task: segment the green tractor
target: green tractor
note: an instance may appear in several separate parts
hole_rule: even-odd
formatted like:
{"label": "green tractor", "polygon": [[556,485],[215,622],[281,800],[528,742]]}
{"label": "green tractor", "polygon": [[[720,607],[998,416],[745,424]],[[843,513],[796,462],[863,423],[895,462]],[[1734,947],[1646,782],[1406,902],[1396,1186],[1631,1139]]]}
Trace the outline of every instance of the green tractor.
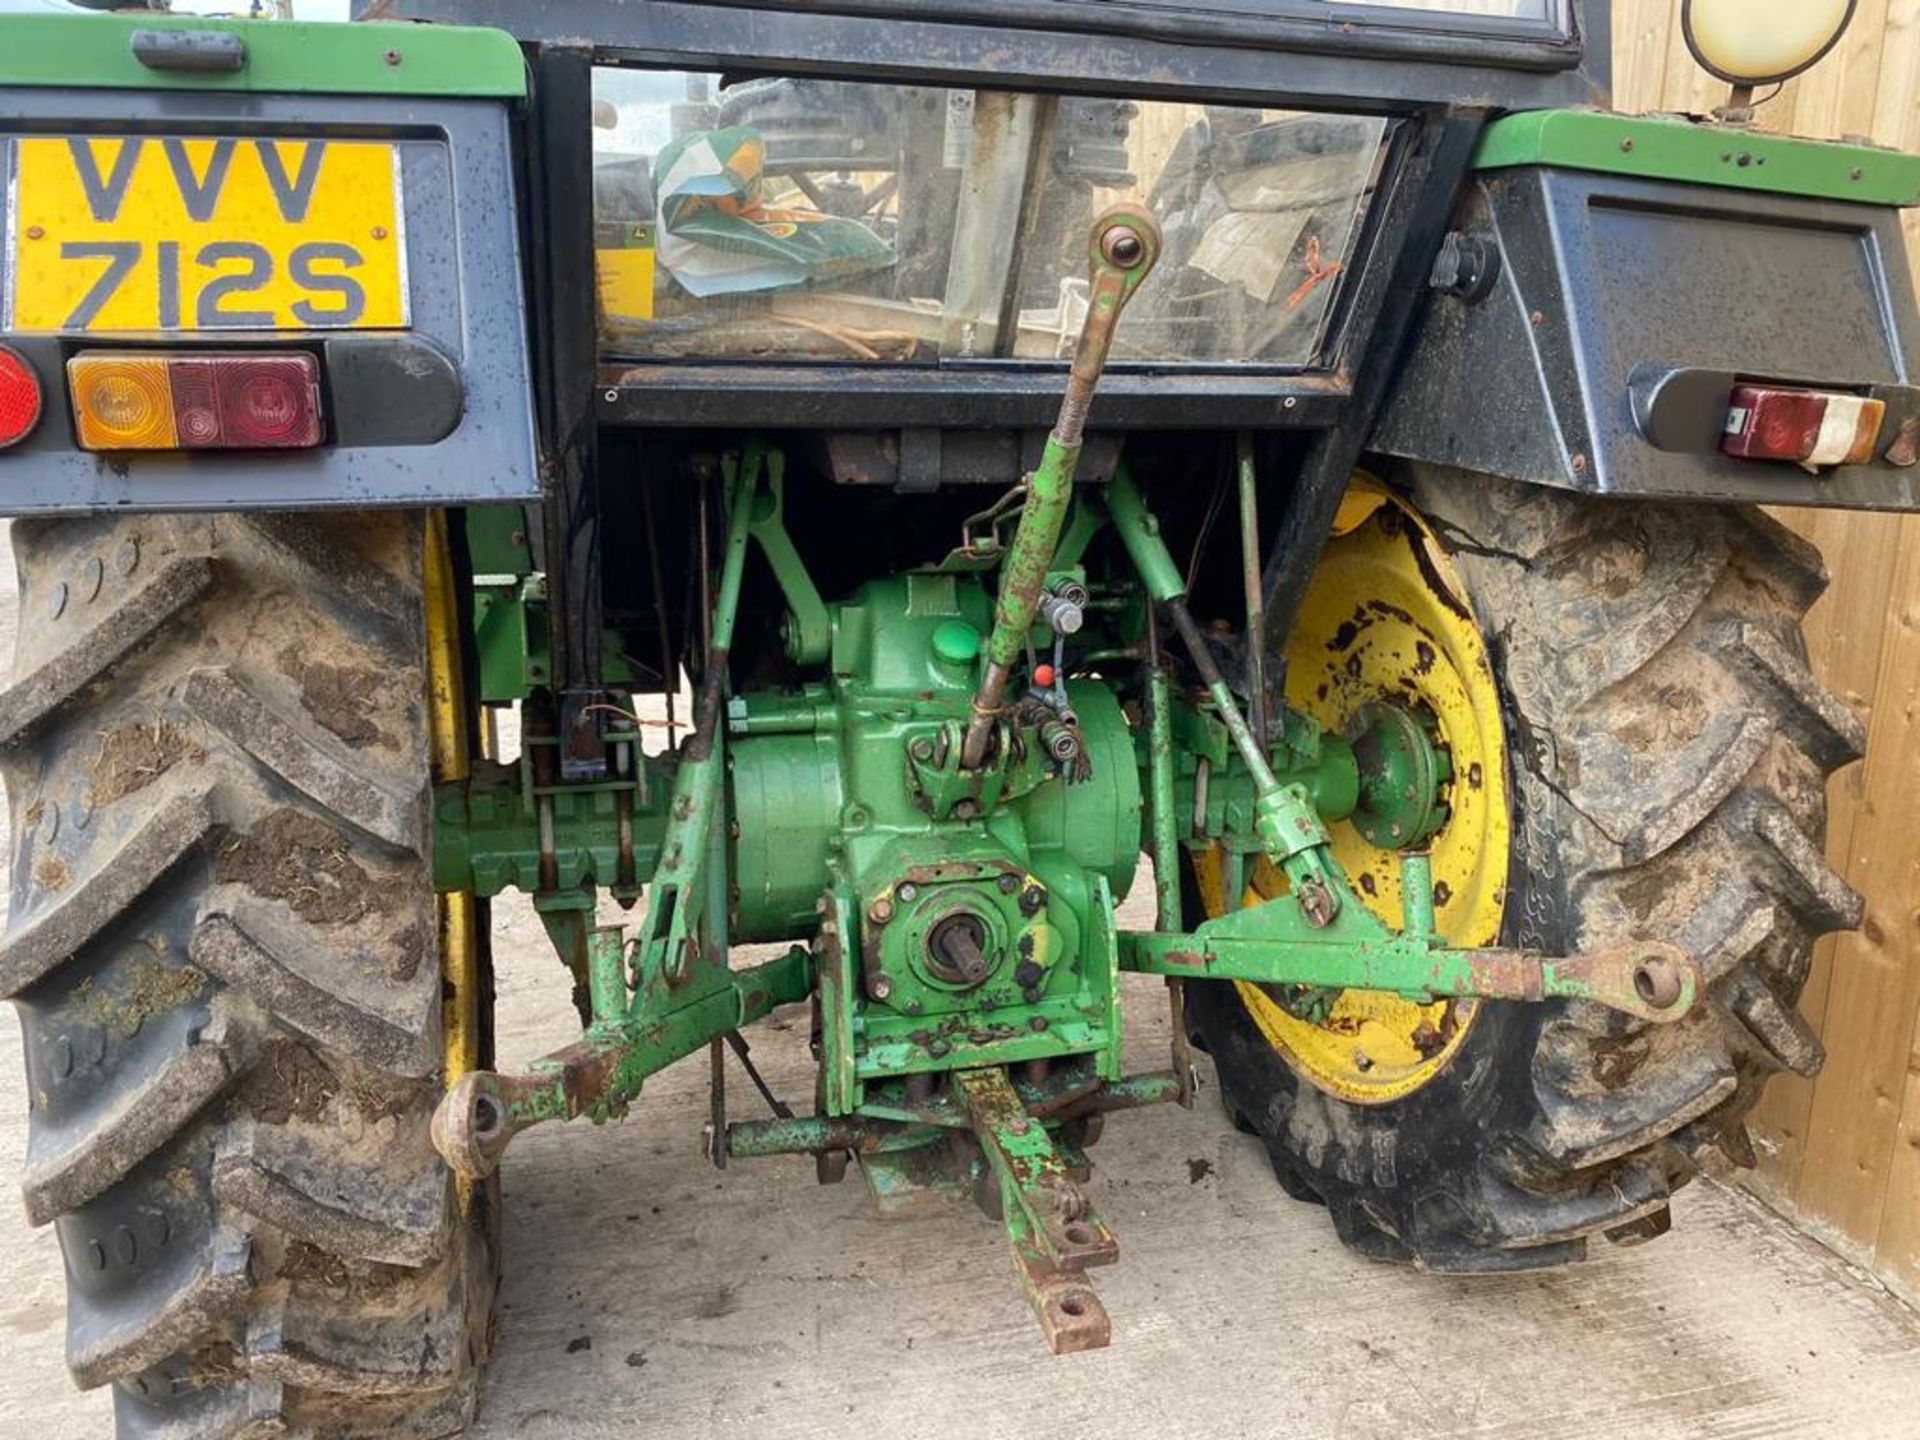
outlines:
{"label": "green tractor", "polygon": [[[1364,1257],[1459,1273],[1548,1267],[1665,1231],[1672,1192],[1712,1159],[1751,1161],[1743,1120],[1772,1073],[1816,1070],[1821,1046],[1794,1009],[1815,939],[1860,915],[1822,853],[1826,777],[1860,755],[1862,726],[1810,673],[1798,624],[1826,582],[1819,555],[1759,506],[1920,507],[1920,331],[1899,212],[1920,202],[1920,158],[1761,134],[1744,105],[1831,48],[1851,7],[1691,0],[1686,34],[1703,62],[1742,88],[1713,120],[1608,114],[1608,7],[1574,0],[651,0],[385,0],[350,26],[37,11],[0,19],[0,487],[20,570],[19,648],[0,719],[14,858],[0,981],[25,1031],[29,1214],[56,1227],[68,1274],[67,1358],[81,1386],[112,1386],[120,1436],[451,1436],[468,1423],[493,1335],[503,1153],[532,1125],[621,1118],[663,1066],[708,1052],[711,1163],[810,1154],[827,1183],[855,1172],[885,1211],[944,1195],[992,1216],[1052,1350],[1110,1342],[1095,1277],[1120,1251],[1086,1178],[1107,1115],[1211,1090],[1296,1196]],[[576,1041],[517,1072],[494,1061],[494,966],[544,969],[579,1008]],[[814,1094],[780,1097],[753,1069],[747,1027],[783,1008],[809,1020]],[[1157,1069],[1125,1064],[1122,992],[1163,983],[1173,1043]],[[489,902],[529,894],[553,954],[496,953]]]}

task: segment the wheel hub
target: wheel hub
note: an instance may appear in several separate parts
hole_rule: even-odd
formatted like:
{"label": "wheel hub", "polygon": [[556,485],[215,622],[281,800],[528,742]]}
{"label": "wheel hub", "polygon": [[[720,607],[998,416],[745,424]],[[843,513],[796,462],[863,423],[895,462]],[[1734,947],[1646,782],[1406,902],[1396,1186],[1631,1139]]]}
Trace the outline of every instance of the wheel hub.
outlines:
{"label": "wheel hub", "polygon": [[[1434,869],[1437,930],[1455,946],[1494,944],[1500,936],[1510,854],[1506,757],[1500,698],[1483,640],[1443,551],[1420,519],[1371,482],[1357,479],[1295,625],[1288,649],[1288,702],[1352,744],[1361,782],[1354,815],[1331,826],[1334,853],[1370,911],[1397,929],[1401,914],[1398,851],[1426,849]],[[1389,1104],[1429,1084],[1456,1054],[1478,1012],[1474,1001],[1420,1004],[1380,992],[1242,984],[1239,992],[1258,1028],[1294,1071],[1321,1090],[1356,1104]],[[1225,896],[1219,856],[1201,855],[1198,875],[1210,912],[1284,891],[1285,878],[1265,864],[1254,867],[1247,896]]]}

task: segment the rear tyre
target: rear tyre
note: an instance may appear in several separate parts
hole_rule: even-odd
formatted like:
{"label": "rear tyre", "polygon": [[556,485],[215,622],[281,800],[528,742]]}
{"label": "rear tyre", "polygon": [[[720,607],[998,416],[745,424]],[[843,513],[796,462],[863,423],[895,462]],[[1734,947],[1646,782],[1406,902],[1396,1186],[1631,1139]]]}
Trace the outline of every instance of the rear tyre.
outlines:
{"label": "rear tyre", "polygon": [[[475,1063],[486,1042],[484,915],[468,898],[436,903],[427,867],[429,779],[465,758],[435,751],[431,720],[458,713],[459,667],[429,667],[429,639],[454,635],[443,533],[416,512],[315,517],[207,516],[22,520],[13,526],[23,617],[12,686],[0,695],[0,751],[14,835],[11,901],[0,979],[23,1023],[31,1107],[25,1199],[32,1220],[56,1225],[68,1275],[67,1361],[81,1386],[113,1385],[120,1436],[440,1437],[465,1427],[487,1347],[496,1271],[494,1190],[457,1188],[427,1140],[428,1119],[450,1068]],[[429,616],[421,577],[438,567],[437,614]]]}
{"label": "rear tyre", "polygon": [[1403,1099],[1360,1104],[1307,1081],[1270,1040],[1233,986],[1190,986],[1192,1019],[1217,1065],[1228,1113],[1262,1138],[1287,1193],[1323,1200],[1343,1241],[1365,1255],[1453,1272],[1528,1268],[1582,1258],[1593,1235],[1634,1243],[1665,1231],[1670,1193],[1709,1162],[1752,1163],[1743,1120],[1773,1072],[1816,1073],[1822,1048],[1795,1010],[1817,936],[1859,923],[1860,902],[1823,859],[1826,777],[1863,751],[1860,722],[1809,673],[1799,621],[1827,583],[1817,551],[1755,509],[1592,500],[1454,472],[1421,470],[1409,475],[1409,506],[1425,516],[1448,554],[1425,568],[1451,571],[1485,634],[1505,721],[1514,826],[1501,934],[1507,943],[1559,953],[1637,938],[1671,938],[1701,959],[1709,989],[1693,1016],[1673,1026],[1649,1026],[1587,1004],[1483,1005],[1445,1065]]}

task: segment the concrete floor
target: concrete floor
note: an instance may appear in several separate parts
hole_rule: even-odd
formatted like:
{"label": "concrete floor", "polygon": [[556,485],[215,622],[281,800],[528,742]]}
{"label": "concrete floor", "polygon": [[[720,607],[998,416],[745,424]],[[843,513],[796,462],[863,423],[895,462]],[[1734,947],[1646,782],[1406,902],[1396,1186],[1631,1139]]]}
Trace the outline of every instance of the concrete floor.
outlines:
{"label": "concrete floor", "polygon": [[[516,1141],[505,1166],[508,1232],[501,1340],[476,1436],[566,1440],[621,1436],[803,1440],[855,1430],[889,1440],[1236,1436],[1296,1440],[1437,1440],[1441,1437],[1607,1440],[1920,1440],[1920,1317],[1740,1192],[1699,1183],[1676,1203],[1676,1233],[1650,1247],[1606,1251],[1581,1268],[1521,1277],[1451,1280],[1367,1264],[1340,1247],[1321,1211],[1282,1196],[1257,1144],[1232,1132],[1206,1091],[1194,1114],[1167,1108],[1114,1117],[1097,1151],[1092,1195],[1121,1240],[1122,1263],[1096,1276],[1115,1328],[1112,1349],[1058,1360],[1046,1354],[994,1226],[967,1210],[897,1222],[873,1217],[857,1174],[839,1188],[817,1188],[809,1161],[753,1160],[716,1173],[699,1156],[706,1067],[696,1059],[660,1078],[621,1127],[534,1130]],[[29,1231],[17,1205],[0,1204],[0,1437],[71,1440],[110,1433],[107,1395],[75,1393],[62,1366],[62,1262],[51,1230]],[[572,1011],[529,909],[499,906],[501,1062],[514,1065],[573,1038]],[[812,1093],[804,1030],[776,1020],[749,1033],[775,1091],[796,1101]],[[1165,1064],[1164,991],[1140,980],[1128,1005],[1134,1065]],[[0,1173],[18,1173],[26,1135],[19,1095],[0,1100]],[[22,1074],[17,1029],[0,1024],[0,1076]],[[737,1078],[729,1088],[737,1111],[751,1113],[751,1090]],[[0,545],[0,597],[12,595],[11,558]],[[11,648],[12,605],[0,610],[0,654]]]}

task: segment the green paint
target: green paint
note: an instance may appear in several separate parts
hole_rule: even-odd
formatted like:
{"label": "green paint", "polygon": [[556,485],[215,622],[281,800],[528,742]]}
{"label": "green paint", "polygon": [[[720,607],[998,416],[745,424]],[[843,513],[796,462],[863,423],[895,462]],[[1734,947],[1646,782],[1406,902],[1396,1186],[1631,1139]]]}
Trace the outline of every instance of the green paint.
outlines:
{"label": "green paint", "polygon": [[986,645],[990,664],[1010,668],[1024,653],[1045,576],[1052,564],[1072,496],[1074,477],[1082,447],[1077,440],[1069,445],[1050,432],[1039,465],[1027,482],[1027,493],[1016,530],[1002,563],[993,627]]}
{"label": "green paint", "polygon": [[1452,772],[1450,760],[1438,741],[1437,726],[1427,717],[1401,705],[1377,702],[1362,707],[1355,718],[1360,728],[1351,746],[1358,782],[1358,793],[1352,818],[1356,829],[1376,848],[1407,851],[1425,842],[1442,828],[1449,813],[1442,799]]}
{"label": "green paint", "polygon": [[482,577],[520,577],[532,573],[534,568],[527,532],[527,511],[523,506],[490,505],[469,507],[462,511],[465,541],[471,569],[478,583]]}
{"label": "green paint", "polygon": [[1178,838],[1181,827],[1179,815],[1193,816],[1192,788],[1184,812],[1177,797],[1170,689],[1164,667],[1152,663],[1147,672],[1148,738],[1147,742],[1152,850],[1156,885],[1156,928],[1163,931],[1179,930],[1182,920]]}
{"label": "green paint", "polygon": [[614,883],[618,857],[618,794],[623,791],[633,795],[636,868],[644,878],[657,864],[667,824],[668,762],[650,757],[636,781],[612,780],[591,786],[568,786],[536,791],[527,751],[520,761],[512,766],[477,761],[471,779],[439,786],[433,801],[433,879],[438,891],[465,890],[487,898],[515,888],[530,893],[538,889],[539,847],[537,797],[545,796],[552,812],[557,888],[564,890]]}
{"label": "green paint", "polygon": [[1186,591],[1184,576],[1161,539],[1158,521],[1147,508],[1128,467],[1122,463],[1107,487],[1106,502],[1110,518],[1150,597],[1160,603],[1184,598]]}
{"label": "green paint", "polygon": [[784,495],[785,455],[776,449],[768,454],[766,484],[754,498],[749,534],[758,543],[789,607],[781,627],[787,659],[798,665],[814,665],[826,659],[832,638],[829,612],[784,527]]}
{"label": "green paint", "polygon": [[1427,853],[1408,853],[1402,860],[1402,878],[1403,934],[1408,937],[1434,937],[1437,933],[1437,927],[1431,859]]}
{"label": "green paint", "polygon": [[[1382,990],[1411,997],[1583,998],[1632,1011],[1618,958],[1560,961],[1508,951],[1453,951],[1436,935],[1431,866],[1418,854],[1403,857],[1404,930],[1384,926],[1359,901],[1329,850],[1329,819],[1429,815],[1445,780],[1444,759],[1409,712],[1387,710],[1352,744],[1288,710],[1259,750],[1224,683],[1175,696],[1167,671],[1144,668],[1145,714],[1130,720],[1115,684],[1086,675],[1089,654],[1138,654],[1152,589],[1189,635],[1175,568],[1152,516],[1123,472],[1107,505],[1080,509],[1120,531],[1140,578],[1077,566],[1095,521],[1076,524],[1071,568],[1041,574],[1091,583],[1086,625],[1068,652],[1080,676],[1066,683],[1082,763],[1054,759],[1041,742],[1064,724],[1045,691],[1010,689],[981,766],[959,766],[992,599],[983,573],[945,568],[874,579],[801,626],[811,659],[780,689],[728,696],[723,669],[702,696],[695,738],[625,781],[537,787],[537,735],[516,766],[487,765],[435,794],[435,883],[485,894],[527,888],[591,1018],[581,1040],[514,1077],[489,1077],[516,1128],[539,1121],[619,1117],[653,1073],[783,1005],[813,1001],[820,1040],[817,1114],[729,1126],[732,1155],[853,1152],[882,1207],[904,1208],[912,1194],[1001,1192],[1013,1249],[1045,1319],[1048,1276],[1077,1247],[1111,1244],[1089,1210],[1075,1240],[1048,1207],[1085,1158],[1062,1095],[1117,1109],[1183,1097],[1179,1074],[1125,1075],[1121,970],[1191,981],[1246,980],[1272,986],[1299,1012],[1323,1017],[1343,989]],[[753,443],[721,460],[728,534],[714,594],[713,637],[725,658],[750,556],[765,560],[796,613],[820,602],[780,519],[781,456]],[[1291,894],[1181,930],[1179,846],[1219,842],[1228,894],[1241,894],[1249,860],[1263,854],[1287,872]],[[593,928],[597,899],[616,872],[623,814],[650,903],[631,952],[619,928]],[[1143,845],[1143,788],[1150,794],[1159,928],[1122,935],[1115,918]],[[537,583],[497,524],[475,538],[502,569],[478,582],[535,594]],[[750,971],[728,968],[732,945],[794,941],[782,957]],[[542,889],[541,830],[552,837]]]}
{"label": "green paint", "polygon": [[1682,117],[1630,117],[1585,110],[1548,110],[1513,115],[1494,122],[1485,131],[1474,160],[1480,170],[1494,170],[1519,166],[1551,166],[1651,179],[1899,207],[1920,206],[1920,157],[1892,150],[1790,138],[1724,125],[1697,123]]}
{"label": "green paint", "polygon": [[615,927],[595,927],[587,938],[587,962],[592,1018],[591,1033],[619,1034],[627,1012],[629,998],[625,978],[624,950],[621,928]]}
{"label": "green paint", "polygon": [[[6,45],[0,48],[0,87],[52,87],[302,94],[520,99],[526,94],[526,62],[512,36],[497,30],[439,25],[339,24],[181,17],[143,12],[136,14],[18,14],[5,17]],[[153,70],[136,59],[130,45],[135,30],[170,30],[239,34],[247,45],[247,63],[235,73],[214,74]]]}
{"label": "green paint", "polygon": [[[1214,716],[1225,731],[1254,788],[1254,831],[1266,856],[1288,876],[1298,905],[1339,909],[1352,894],[1329,848],[1329,838],[1306,784],[1281,782],[1224,680],[1216,671],[1206,683]],[[1194,631],[1184,609],[1185,584],[1179,568],[1166,547],[1156,518],[1146,505],[1124,461],[1108,487],[1108,510],[1141,580],[1154,601],[1164,604],[1190,637]]]}
{"label": "green paint", "polygon": [[978,629],[963,620],[947,620],[936,626],[930,641],[936,657],[949,664],[958,666],[971,665],[978,657],[982,644],[982,637]]}
{"label": "green paint", "polygon": [[1655,1014],[1635,991],[1630,968],[1574,959],[1558,959],[1515,950],[1463,950],[1450,948],[1436,935],[1431,867],[1426,855],[1410,854],[1402,858],[1403,930],[1391,930],[1358,903],[1343,904],[1328,922],[1316,927],[1299,907],[1276,900],[1224,912],[1188,934],[1123,934],[1120,941],[1123,970],[1194,980],[1231,980],[1309,992],[1295,1001],[1308,1014],[1342,990],[1389,992],[1424,1005],[1442,999],[1485,998],[1532,1001],[1563,999],[1589,1001],[1644,1018],[1675,1020],[1686,1014],[1696,999],[1699,977],[1692,969],[1677,975],[1678,997]]}
{"label": "green paint", "polygon": [[813,974],[805,949],[797,949],[750,969],[725,974],[722,983],[685,996],[640,1020],[631,1019],[616,1031],[591,1033],[583,1047],[605,1066],[605,1082],[589,1094],[568,1091],[553,1060],[535,1061],[529,1068],[527,1085],[516,1084],[507,1112],[513,1126],[585,1117],[600,1122],[620,1117],[652,1075],[712,1042],[767,1015],[775,1008],[805,1000],[813,988]]}
{"label": "green paint", "polygon": [[[544,574],[491,574],[476,570],[473,604],[474,632],[478,662],[478,699],[485,704],[504,704],[520,700],[552,683],[547,582]],[[627,655],[625,634],[610,626],[603,631],[603,680],[616,691],[634,685],[644,672]]]}
{"label": "green paint", "polygon": [[[828,1114],[852,1114],[875,1083],[919,1071],[1097,1053],[1119,1073],[1112,965],[1086,963],[1109,952],[1111,889],[1129,884],[1140,846],[1139,773],[1126,720],[1107,686],[1075,681],[1068,690],[1093,775],[1069,787],[1029,732],[1016,746],[1010,721],[984,769],[963,772],[957,762],[972,695],[973,667],[953,659],[963,647],[940,640],[959,631],[976,644],[993,604],[980,577],[919,572],[871,582],[834,609],[827,684],[804,685],[797,693],[747,695],[731,709],[735,938],[756,941],[816,932],[823,893],[845,910],[846,964],[823,966],[823,1046]],[[944,921],[964,912],[991,967],[984,980],[938,971],[936,934]]]}
{"label": "green paint", "polygon": [[[730,889],[724,816],[727,755],[725,714],[696,710],[696,733],[681,754],[635,959],[638,981],[630,1011],[636,1025],[703,993],[720,993],[731,983],[727,967]],[[755,499],[765,467],[766,451],[757,442],[723,457],[722,467],[727,506],[727,540],[719,583],[715,590],[711,655],[720,689],[702,696],[707,703],[724,703],[725,667],[736,621]]]}

